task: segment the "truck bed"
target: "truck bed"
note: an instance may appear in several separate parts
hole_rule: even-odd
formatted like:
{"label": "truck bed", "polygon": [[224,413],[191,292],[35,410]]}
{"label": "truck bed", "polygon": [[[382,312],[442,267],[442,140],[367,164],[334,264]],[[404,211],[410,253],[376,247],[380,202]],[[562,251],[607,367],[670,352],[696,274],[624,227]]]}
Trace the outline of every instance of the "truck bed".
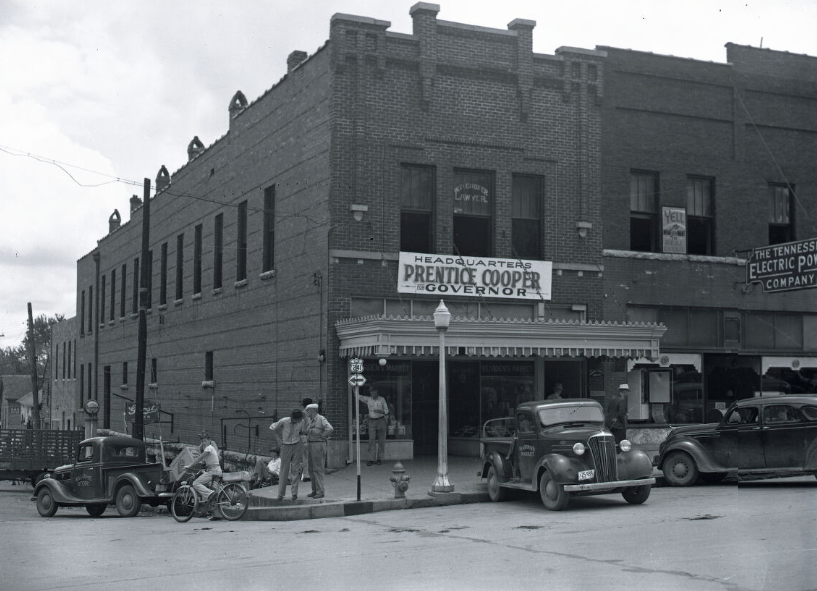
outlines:
{"label": "truck bed", "polygon": [[7,429],[0,429],[0,479],[20,476],[4,476],[3,472],[28,473],[50,470],[58,466],[74,462],[77,446],[84,437],[84,433],[80,431],[55,430]]}

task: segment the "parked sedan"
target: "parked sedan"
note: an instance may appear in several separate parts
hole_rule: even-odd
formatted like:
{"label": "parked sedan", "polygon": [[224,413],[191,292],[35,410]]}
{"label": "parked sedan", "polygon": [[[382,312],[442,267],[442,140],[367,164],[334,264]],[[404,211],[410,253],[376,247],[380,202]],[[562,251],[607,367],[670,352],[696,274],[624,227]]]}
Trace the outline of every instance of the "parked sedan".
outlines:
{"label": "parked sedan", "polygon": [[809,474],[817,475],[817,395],[788,395],[782,396],[743,399],[730,406],[719,423],[679,427],[673,430],[661,445],[654,463],[662,469],[666,482],[674,486],[687,486],[695,483],[699,477],[707,481],[717,481],[728,475],[744,480],[798,476]]}

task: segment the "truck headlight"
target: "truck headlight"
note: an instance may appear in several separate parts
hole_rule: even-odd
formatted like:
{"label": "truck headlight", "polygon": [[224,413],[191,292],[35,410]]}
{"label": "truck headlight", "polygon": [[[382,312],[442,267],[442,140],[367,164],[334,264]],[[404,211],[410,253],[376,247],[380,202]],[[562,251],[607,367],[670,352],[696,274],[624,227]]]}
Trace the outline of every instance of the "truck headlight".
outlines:
{"label": "truck headlight", "polygon": [[631,447],[631,442],[625,439],[620,442],[619,446],[621,451],[626,452],[630,451]]}
{"label": "truck headlight", "polygon": [[580,442],[577,442],[573,447],[572,449],[575,454],[580,456],[584,454],[586,449],[584,445]]}

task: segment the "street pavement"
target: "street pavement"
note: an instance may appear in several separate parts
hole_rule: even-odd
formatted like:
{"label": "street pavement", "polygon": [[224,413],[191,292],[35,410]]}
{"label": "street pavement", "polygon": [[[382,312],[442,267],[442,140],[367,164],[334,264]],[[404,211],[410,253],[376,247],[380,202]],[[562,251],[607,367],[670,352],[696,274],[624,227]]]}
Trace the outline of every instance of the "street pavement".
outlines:
{"label": "street pavement", "polygon": [[[410,480],[404,499],[395,498],[395,489],[390,480],[396,464],[394,460],[384,462],[380,465],[367,466],[365,461],[360,464],[360,496],[358,500],[357,463],[349,464],[345,468],[327,473],[325,483],[326,497],[315,501],[306,496],[312,490],[310,480],[299,483],[298,499],[292,502],[290,486],[283,500],[277,501],[278,486],[253,490],[250,509],[244,519],[280,521],[348,516],[390,510],[410,509],[488,501],[486,481],[478,475],[482,466],[481,458],[449,456],[448,461],[448,481],[454,488],[453,492],[445,494],[430,494],[438,469],[438,456],[420,456],[410,460],[400,461]],[[660,479],[662,473],[656,469],[653,475]]]}

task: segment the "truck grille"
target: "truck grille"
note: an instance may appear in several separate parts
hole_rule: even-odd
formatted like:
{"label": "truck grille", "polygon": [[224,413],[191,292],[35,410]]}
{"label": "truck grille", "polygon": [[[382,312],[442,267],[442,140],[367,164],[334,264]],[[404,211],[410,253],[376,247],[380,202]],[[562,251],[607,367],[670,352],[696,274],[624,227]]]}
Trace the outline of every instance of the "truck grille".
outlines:
{"label": "truck grille", "polygon": [[590,437],[588,444],[594,461],[596,473],[596,482],[612,482],[618,480],[617,470],[616,447],[614,436],[602,435]]}

